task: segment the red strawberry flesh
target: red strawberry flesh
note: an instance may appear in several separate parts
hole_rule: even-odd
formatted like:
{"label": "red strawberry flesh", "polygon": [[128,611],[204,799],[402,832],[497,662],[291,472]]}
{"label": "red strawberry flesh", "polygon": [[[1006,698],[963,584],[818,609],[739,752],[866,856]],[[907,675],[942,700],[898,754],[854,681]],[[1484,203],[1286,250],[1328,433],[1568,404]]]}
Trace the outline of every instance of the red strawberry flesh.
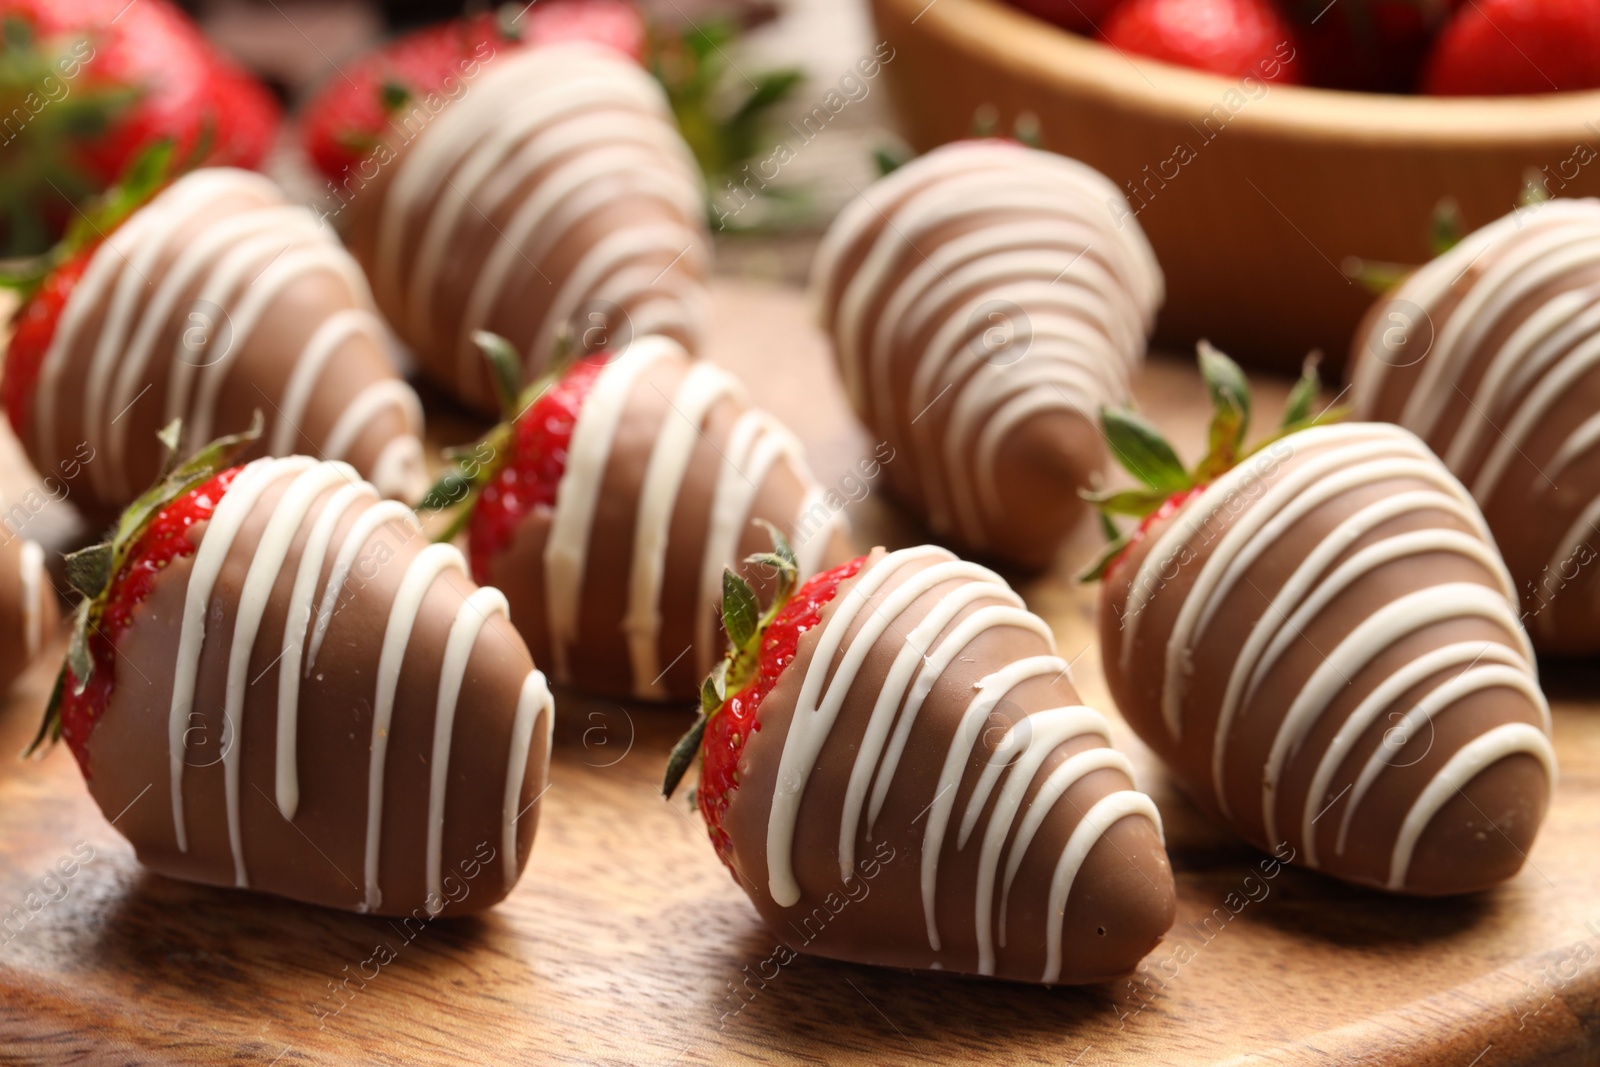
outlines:
{"label": "red strawberry flesh", "polygon": [[1125,547],[1109,564],[1102,580],[1108,580],[1110,576],[1123,562],[1136,544],[1143,540],[1154,525],[1167,520],[1176,515],[1189,500],[1203,492],[1206,486],[1199,485],[1174,494],[1166,499],[1156,510],[1143,517]]}
{"label": "red strawberry flesh", "polygon": [[474,506],[469,529],[469,552],[476,581],[489,585],[488,562],[509,544],[520,522],[537,507],[553,507],[579,413],[586,398],[607,361],[609,355],[600,353],[579,359],[518,418],[513,429],[512,454],[484,488]]}
{"label": "red strawberry flesh", "polygon": [[31,419],[32,396],[46,355],[67,302],[94,253],[94,246],[89,246],[51,272],[18,313],[5,355],[4,374],[0,381],[0,394],[18,437],[26,437]]}
{"label": "red strawberry flesh", "polygon": [[75,693],[76,684],[69,670],[61,702],[61,735],[77,759],[86,778],[89,774],[88,746],[94,727],[106,708],[115,685],[116,648],[118,640],[134,620],[137,607],[149,596],[162,572],[174,561],[194,554],[199,545],[191,533],[197,524],[209,520],[240,468],[230,468],[167,504],[154,518],[131,548],[128,558],[113,580],[101,619],[88,641],[94,670],[82,693]]}
{"label": "red strawberry flesh", "polygon": [[759,708],[797,654],[799,639],[818,624],[824,607],[835,598],[842,583],[858,573],[866,560],[865,555],[815,576],[800,586],[762,635],[756,675],[728,698],[706,725],[702,749],[703,754],[696,800],[717,852],[732,872],[732,841],[721,826],[733,792],[738,788],[738,763],[745,742],[753,731],[760,731]]}

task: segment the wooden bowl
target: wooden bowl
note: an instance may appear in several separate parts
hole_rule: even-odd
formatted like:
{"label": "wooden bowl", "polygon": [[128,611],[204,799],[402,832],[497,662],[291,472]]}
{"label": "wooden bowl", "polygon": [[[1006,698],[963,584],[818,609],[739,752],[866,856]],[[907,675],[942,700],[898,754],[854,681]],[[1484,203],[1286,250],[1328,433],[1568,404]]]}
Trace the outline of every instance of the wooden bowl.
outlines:
{"label": "wooden bowl", "polygon": [[1309,348],[1323,349],[1329,374],[1344,361],[1355,326],[1374,298],[1341,269],[1349,256],[1412,264],[1428,259],[1429,221],[1440,198],[1455,197],[1470,228],[1481,225],[1512,210],[1531,168],[1557,196],[1600,195],[1600,91],[1500,98],[1437,98],[1340,92],[1227,79],[1129,55],[1067,32],[995,0],[872,0],[878,31],[895,52],[882,70],[914,146],[921,150],[970,135],[978,108],[993,105],[1003,131],[1026,111],[1038,117],[1043,146],[1098,167],[1124,188],[1165,269],[1169,295],[1157,330],[1160,342],[1187,346],[1202,336],[1256,365],[1295,368]]}

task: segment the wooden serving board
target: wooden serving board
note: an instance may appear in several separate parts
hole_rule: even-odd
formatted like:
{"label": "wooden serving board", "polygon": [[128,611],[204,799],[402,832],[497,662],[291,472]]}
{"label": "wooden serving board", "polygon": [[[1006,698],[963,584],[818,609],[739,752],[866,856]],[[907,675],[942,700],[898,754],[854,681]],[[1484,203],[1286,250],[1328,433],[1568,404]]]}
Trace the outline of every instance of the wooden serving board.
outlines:
{"label": "wooden serving board", "polygon": [[[0,911],[41,903],[14,937],[0,930],[0,1061],[30,1063],[509,1063],[614,1064],[791,1063],[1199,1064],[1592,1065],[1600,1054],[1600,668],[1566,665],[1546,668],[1562,770],[1561,790],[1524,872],[1507,885],[1474,899],[1414,902],[1350,888],[1301,869],[1262,879],[1259,855],[1202,820],[1119,721],[1119,735],[1164,814],[1181,899],[1178,925],[1131,979],[1096,987],[1051,989],[800,959],[778,967],[774,939],[720,865],[685,800],[663,803],[657,792],[669,746],[692,717],[688,710],[561,699],[553,776],[529,870],[511,899],[482,918],[438,921],[407,940],[387,922],[248,893],[195,887],[146,873],[86,794],[70,754],[58,748],[39,763],[0,762]],[[807,440],[819,478],[859,496],[847,473],[872,444],[848,416],[823,346],[797,293],[725,283],[716,294],[714,358],[744,375],[757,401],[784,415]],[[1087,701],[1110,710],[1093,635],[1094,597],[1070,580],[1096,538],[1086,527],[1055,572],[1018,583],[1031,606],[1051,622]],[[1186,359],[1154,359],[1139,389],[1144,408],[1192,452],[1204,432],[1198,382]],[[0,718],[0,751],[16,752],[30,735],[52,671],[43,664],[18,686]],[[849,509],[862,543],[911,544],[919,535],[872,490]],[[1285,383],[1260,381],[1258,411],[1270,420],[1284,401]],[[440,412],[435,437],[468,436],[470,428]]]}

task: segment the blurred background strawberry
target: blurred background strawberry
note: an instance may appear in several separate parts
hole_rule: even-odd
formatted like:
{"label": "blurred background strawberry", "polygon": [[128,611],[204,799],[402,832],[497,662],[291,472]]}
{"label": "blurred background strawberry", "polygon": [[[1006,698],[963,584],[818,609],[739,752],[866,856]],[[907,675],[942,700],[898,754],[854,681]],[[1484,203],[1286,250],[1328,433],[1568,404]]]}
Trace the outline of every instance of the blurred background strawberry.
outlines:
{"label": "blurred background strawberry", "polygon": [[280,107],[262,84],[208,41],[185,13],[163,0],[0,0],[0,257],[28,255],[43,251],[57,238],[80,202],[108,187],[140,152],[159,140],[171,140],[181,165],[260,166],[274,143],[281,117]]}

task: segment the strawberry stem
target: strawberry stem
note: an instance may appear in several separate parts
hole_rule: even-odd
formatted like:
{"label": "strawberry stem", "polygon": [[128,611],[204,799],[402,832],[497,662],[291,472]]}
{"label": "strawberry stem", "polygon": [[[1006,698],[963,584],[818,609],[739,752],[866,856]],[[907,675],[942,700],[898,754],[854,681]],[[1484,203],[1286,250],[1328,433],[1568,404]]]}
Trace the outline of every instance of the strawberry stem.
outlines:
{"label": "strawberry stem", "polygon": [[566,373],[572,360],[571,331],[564,329],[559,333],[546,373],[526,388],[519,388],[523,360],[507,339],[488,331],[476,331],[473,336],[488,363],[503,411],[503,420],[472,445],[448,450],[445,455],[450,465],[423,496],[420,509],[431,512],[452,512],[449,524],[433,539],[441,544],[453,541],[469,524],[477,499],[510,460],[517,420]]}
{"label": "strawberry stem", "polygon": [[750,555],[744,562],[749,567],[772,572],[778,584],[764,612],[759,606],[759,598],[749,582],[730,568],[724,572],[722,625],[730,643],[727,651],[702,684],[698,719],[673,747],[664,776],[662,796],[670,799],[689,767],[699,755],[708,722],[725,707],[728,693],[741,691],[757,674],[763,636],[791,597],[799,581],[798,561],[788,540],[778,528],[765,520],[758,520],[773,540],[774,550]]}
{"label": "strawberry stem", "polygon": [[[1108,544],[1078,578],[1085,583],[1099,580],[1142,533],[1142,524],[1175,497],[1204,487],[1274,441],[1314,425],[1337,421],[1349,414],[1346,407],[1311,413],[1320,389],[1317,371],[1321,353],[1311,353],[1303,363],[1301,376],[1291,390],[1282,422],[1272,434],[1249,449],[1245,447],[1252,410],[1248,380],[1235,362],[1204,339],[1197,346],[1199,368],[1213,408],[1207,436],[1207,453],[1192,470],[1185,467],[1175,450],[1156,427],[1133,412],[1101,408],[1102,433],[1113,456],[1140,484],[1132,488],[1084,491],[1079,494],[1097,510]],[[1141,525],[1124,533],[1114,519],[1119,516],[1141,520]]]}

